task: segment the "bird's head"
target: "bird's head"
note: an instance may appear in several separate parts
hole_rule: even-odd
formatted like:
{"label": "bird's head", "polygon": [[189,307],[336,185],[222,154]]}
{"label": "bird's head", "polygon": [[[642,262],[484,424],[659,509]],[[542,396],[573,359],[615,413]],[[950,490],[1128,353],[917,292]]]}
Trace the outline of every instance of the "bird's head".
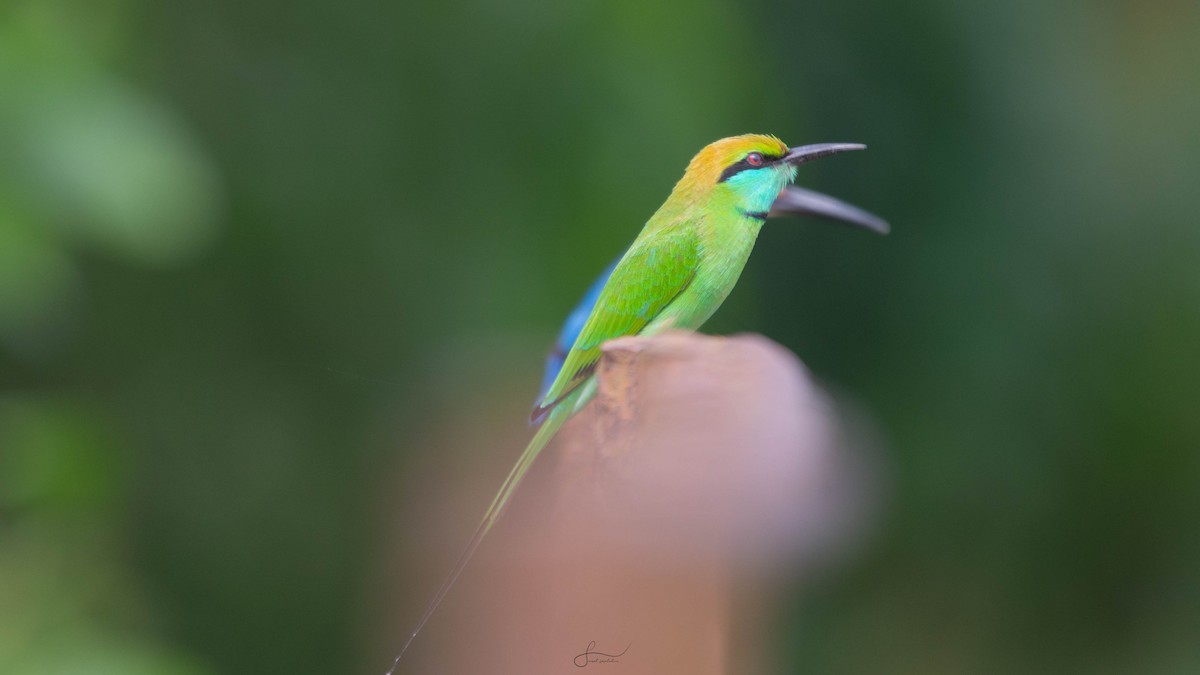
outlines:
{"label": "bird's head", "polygon": [[790,214],[823,216],[878,230],[882,221],[867,223],[859,222],[864,212],[833,211],[828,205],[832,200],[836,205],[854,209],[829,198],[819,205],[801,195],[825,196],[798,190],[785,193],[785,189],[795,178],[798,166],[811,160],[846,151],[865,149],[864,144],[832,143],[809,145],[790,148],[776,137],[768,135],[748,134],[721,139],[706,146],[693,158],[674,192],[692,196],[689,201],[706,201],[709,207],[738,209],[743,214],[765,220],[768,214],[775,216]]}

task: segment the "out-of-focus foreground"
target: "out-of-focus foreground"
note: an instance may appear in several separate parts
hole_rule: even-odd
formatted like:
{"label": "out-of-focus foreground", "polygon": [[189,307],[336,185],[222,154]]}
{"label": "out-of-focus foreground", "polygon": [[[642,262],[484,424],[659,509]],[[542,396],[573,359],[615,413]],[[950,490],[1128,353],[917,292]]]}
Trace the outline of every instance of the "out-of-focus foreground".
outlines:
{"label": "out-of-focus foreground", "polygon": [[862,141],[870,151],[801,168],[799,181],[885,216],[894,226],[889,238],[801,222],[770,222],[738,288],[707,330],[760,332],[791,348],[884,443],[889,492],[873,538],[774,622],[776,657],[806,673],[1182,673],[1200,670],[1200,242],[1194,186],[1200,184],[1200,10],[1194,2],[882,2],[437,3],[11,0],[0,9],[0,673],[323,673],[379,671],[382,605],[399,590],[417,608],[440,579],[411,577],[420,557],[399,530],[440,488],[416,475],[479,480],[478,498],[410,535],[462,543],[528,435],[524,422],[539,379],[541,351],[588,282],[633,237],[701,145],[736,132],[776,132],[787,142]]}
{"label": "out-of-focus foreground", "polygon": [[[470,573],[401,664],[398,672],[555,673],[596,663],[617,663],[625,675],[721,675],[732,672],[765,673],[791,671],[775,661],[769,642],[781,589],[836,559],[861,532],[876,492],[868,461],[840,436],[834,407],[793,354],[760,336],[717,337],[670,331],[654,337],[627,337],[607,343],[597,368],[597,399],[562,427],[552,452],[539,459],[483,551],[472,559]],[[442,490],[426,513],[453,512],[455,504],[473,498],[473,487],[459,483]],[[423,547],[424,575],[444,573],[443,537],[437,535]]]}

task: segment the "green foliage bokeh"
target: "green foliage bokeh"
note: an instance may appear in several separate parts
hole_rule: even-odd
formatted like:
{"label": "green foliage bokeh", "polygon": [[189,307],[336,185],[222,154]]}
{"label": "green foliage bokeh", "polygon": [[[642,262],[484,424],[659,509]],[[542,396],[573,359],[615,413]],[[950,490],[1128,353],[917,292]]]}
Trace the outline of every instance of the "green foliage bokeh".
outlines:
{"label": "green foliage bokeh", "polygon": [[[1200,234],[1194,195],[1200,182],[1200,13],[1194,3],[979,2],[502,2],[471,0],[441,3],[15,0],[0,10],[0,609],[0,673],[328,673],[378,670],[372,607],[378,610],[381,506],[407,467],[431,460],[430,429],[462,424],[515,439],[539,378],[539,354],[584,286],[633,237],[700,145],[735,132],[775,132],[787,142],[864,141],[871,151],[803,168],[800,181],[886,216],[895,230],[886,240],[809,224],[768,226],[744,279],[710,330],[761,332],[795,350],[823,380],[856,397],[885,437],[889,492],[874,536],[847,568],[800,597],[779,630],[779,650],[805,673],[1184,673],[1200,671]],[[441,460],[470,467],[471,448]]]}

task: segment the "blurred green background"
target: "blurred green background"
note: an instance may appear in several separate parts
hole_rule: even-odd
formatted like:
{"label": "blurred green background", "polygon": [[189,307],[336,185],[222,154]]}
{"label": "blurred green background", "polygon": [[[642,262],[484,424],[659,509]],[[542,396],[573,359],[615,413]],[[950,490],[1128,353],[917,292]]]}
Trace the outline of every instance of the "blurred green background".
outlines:
{"label": "blurred green background", "polygon": [[[374,625],[398,589],[416,607],[428,593],[403,582],[405,524],[415,519],[414,468],[500,477],[520,446],[544,348],[589,280],[632,238],[702,144],[737,132],[775,132],[787,142],[862,141],[872,150],[804,167],[799,181],[885,215],[895,231],[883,240],[845,229],[783,222],[768,227],[739,287],[708,329],[761,332],[793,349],[828,383],[871,413],[887,441],[888,495],[875,534],[846,568],[797,595],[778,632],[779,653],[805,673],[1200,673],[1200,5],[1193,0],[1007,1],[498,2],[8,0],[0,4],[0,673],[375,673],[391,627]],[[459,514],[468,529],[490,494]],[[438,434],[464,441],[439,448]]]}

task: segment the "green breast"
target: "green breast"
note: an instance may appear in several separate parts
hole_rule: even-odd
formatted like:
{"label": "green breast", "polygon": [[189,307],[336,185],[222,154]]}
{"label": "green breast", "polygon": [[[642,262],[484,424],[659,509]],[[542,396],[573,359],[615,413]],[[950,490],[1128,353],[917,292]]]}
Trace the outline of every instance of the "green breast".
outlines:
{"label": "green breast", "polygon": [[724,219],[704,229],[702,236],[702,250],[696,278],[678,300],[674,326],[682,328],[697,330],[721,305],[735,286],[748,260],[762,225],[762,220],[737,214],[734,218]]}

